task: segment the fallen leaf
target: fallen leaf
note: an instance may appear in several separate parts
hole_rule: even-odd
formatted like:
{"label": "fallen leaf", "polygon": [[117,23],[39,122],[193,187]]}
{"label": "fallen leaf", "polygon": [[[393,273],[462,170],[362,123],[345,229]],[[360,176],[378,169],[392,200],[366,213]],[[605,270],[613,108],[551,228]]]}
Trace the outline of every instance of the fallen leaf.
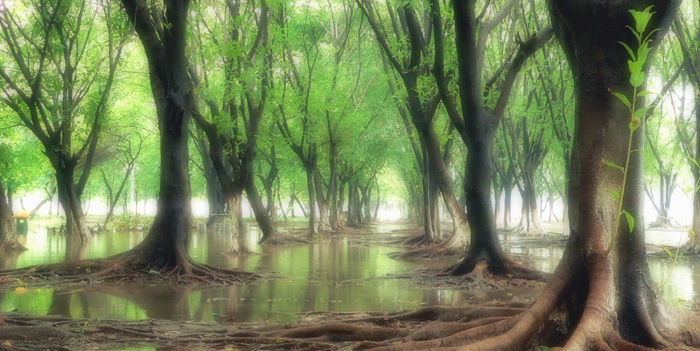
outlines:
{"label": "fallen leaf", "polygon": [[15,287],[15,292],[17,295],[21,295],[27,293],[28,291],[28,289],[24,287],[17,287],[16,289]]}

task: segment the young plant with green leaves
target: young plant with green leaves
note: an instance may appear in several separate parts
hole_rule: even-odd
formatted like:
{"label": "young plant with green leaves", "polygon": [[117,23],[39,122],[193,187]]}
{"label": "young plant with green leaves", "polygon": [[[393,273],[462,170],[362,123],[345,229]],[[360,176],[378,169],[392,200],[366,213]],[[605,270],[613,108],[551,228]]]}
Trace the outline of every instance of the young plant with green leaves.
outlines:
{"label": "young plant with green leaves", "polygon": [[611,161],[607,161],[606,165],[620,170],[624,174],[620,190],[611,190],[610,193],[618,200],[617,215],[614,228],[614,234],[606,252],[606,256],[613,250],[616,243],[619,231],[620,218],[624,214],[631,233],[634,229],[635,219],[627,210],[623,209],[623,204],[631,153],[638,150],[632,150],[632,142],[635,131],[642,125],[642,119],[647,111],[651,106],[637,108],[639,99],[652,93],[645,90],[641,90],[645,80],[644,68],[650,51],[651,36],[660,29],[654,29],[646,33],[648,24],[654,13],[651,11],[652,5],[642,11],[630,10],[635,22],[635,28],[627,26],[637,39],[638,48],[634,50],[626,43],[620,42],[631,58],[627,61],[630,74],[629,82],[633,89],[631,99],[622,93],[610,91],[617,98],[629,109],[630,115],[628,144],[626,158],[624,167],[618,165]]}

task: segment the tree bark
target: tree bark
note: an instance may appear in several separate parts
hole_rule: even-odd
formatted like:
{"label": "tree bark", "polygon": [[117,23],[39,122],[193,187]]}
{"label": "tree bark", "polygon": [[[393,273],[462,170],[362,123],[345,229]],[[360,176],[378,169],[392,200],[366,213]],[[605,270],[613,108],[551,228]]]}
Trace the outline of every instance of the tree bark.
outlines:
{"label": "tree bark", "polygon": [[306,171],[308,194],[308,202],[309,208],[308,217],[308,226],[309,232],[308,237],[312,238],[317,235],[316,220],[316,197],[313,170],[307,166]]}
{"label": "tree bark", "polygon": [[237,191],[226,194],[227,202],[231,220],[231,228],[232,242],[228,253],[235,254],[247,253],[250,251],[245,244],[245,237],[246,233],[243,220],[241,204],[242,198],[242,190]]}
{"label": "tree bark", "polygon": [[503,180],[504,192],[504,201],[503,224],[506,230],[510,229],[511,225],[511,199],[513,186],[512,185],[512,178],[508,178]]}
{"label": "tree bark", "polygon": [[0,180],[0,249],[5,250],[19,249],[23,247],[17,242],[15,225],[11,209],[10,208],[5,193],[2,182]]}
{"label": "tree bark", "polygon": [[263,234],[258,243],[262,243],[271,238],[275,237],[277,233],[274,223],[271,217],[269,216],[268,211],[264,206],[259,194],[253,177],[254,177],[252,166],[249,170],[249,180],[246,184],[246,193],[256,218],[256,220]]}

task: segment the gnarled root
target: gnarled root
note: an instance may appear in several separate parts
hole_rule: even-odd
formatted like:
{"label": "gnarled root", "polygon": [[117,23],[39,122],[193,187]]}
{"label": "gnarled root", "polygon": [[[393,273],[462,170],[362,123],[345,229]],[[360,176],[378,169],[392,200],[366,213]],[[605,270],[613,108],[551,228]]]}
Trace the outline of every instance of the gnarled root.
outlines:
{"label": "gnarled root", "polygon": [[425,246],[438,244],[439,242],[438,240],[425,235],[425,233],[421,231],[421,233],[412,236],[406,239],[402,239],[395,242],[404,246]]}
{"label": "gnarled root", "polygon": [[157,282],[165,284],[190,285],[209,285],[222,286],[251,281],[260,277],[256,274],[236,269],[225,269],[196,262],[187,256],[177,263],[164,265],[157,267],[155,262],[132,250],[109,258],[81,260],[56,263],[27,267],[19,269],[0,271],[0,281],[12,282],[21,281],[24,286],[69,285],[76,284],[115,283],[128,281],[145,282]]}
{"label": "gnarled root", "polygon": [[460,276],[476,272],[481,275],[489,274],[492,277],[498,277],[512,279],[520,279],[545,282],[551,277],[551,274],[533,269],[519,263],[505,255],[500,255],[491,260],[481,259],[476,259],[472,256],[467,257],[457,264],[446,268],[441,275]]}
{"label": "gnarled root", "polygon": [[283,235],[278,233],[275,233],[260,243],[260,244],[268,246],[291,245],[297,245],[308,244],[312,241],[292,236]]}
{"label": "gnarled root", "polygon": [[432,245],[425,247],[420,247],[409,251],[393,253],[389,255],[391,257],[395,259],[401,259],[405,260],[420,259],[455,256],[461,254],[467,249],[467,241],[457,240],[454,232],[450,237],[441,242],[436,245]]}
{"label": "gnarled root", "polygon": [[224,255],[236,256],[239,255],[255,255],[256,253],[248,248],[248,247],[244,245],[241,245],[237,248],[233,248],[233,247],[221,253]]}

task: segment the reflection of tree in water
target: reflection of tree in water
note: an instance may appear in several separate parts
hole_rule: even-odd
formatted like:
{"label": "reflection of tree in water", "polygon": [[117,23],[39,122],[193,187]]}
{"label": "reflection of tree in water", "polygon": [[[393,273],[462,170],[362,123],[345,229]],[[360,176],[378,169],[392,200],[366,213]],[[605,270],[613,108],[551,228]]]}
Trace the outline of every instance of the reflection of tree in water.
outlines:
{"label": "reflection of tree in water", "polygon": [[79,235],[74,233],[75,234],[66,234],[66,241],[65,260],[67,261],[82,260],[86,258],[88,250],[90,245],[90,241],[86,242],[82,241]]}
{"label": "reflection of tree in water", "polygon": [[117,297],[125,299],[130,301],[145,312],[148,318],[167,319],[190,319],[190,313],[189,296],[193,290],[189,287],[167,286],[128,285],[123,287],[110,287],[106,292]]}
{"label": "reflection of tree in water", "polygon": [[16,269],[18,259],[19,255],[23,252],[13,251],[4,251],[0,257],[0,270]]}
{"label": "reflection of tree in water", "polygon": [[316,311],[315,307],[318,289],[317,268],[317,260],[320,254],[319,245],[311,244],[308,248],[308,265],[307,288],[301,312],[307,312]]}
{"label": "reflection of tree in water", "polygon": [[82,317],[91,319],[90,306],[87,293],[81,289],[74,288],[72,289],[54,289],[52,293],[52,300],[47,314],[51,315],[72,316],[71,309],[71,304],[73,296],[77,297],[80,303],[80,307],[82,312]]}
{"label": "reflection of tree in water", "polygon": [[[194,312],[194,320],[206,320],[204,313],[207,312],[207,307],[211,305],[211,312],[216,322],[239,321],[250,321],[253,310],[253,306],[251,302],[244,302],[245,296],[255,296],[258,285],[244,285],[236,284],[223,288],[203,290],[200,297],[200,301]],[[207,243],[206,262],[211,265],[218,266],[222,265],[226,268],[233,268],[235,267],[244,268],[244,264],[248,256],[244,255],[228,255],[223,253],[232,245],[232,237],[230,233],[230,227],[227,232],[225,224],[216,223],[206,232]]]}

